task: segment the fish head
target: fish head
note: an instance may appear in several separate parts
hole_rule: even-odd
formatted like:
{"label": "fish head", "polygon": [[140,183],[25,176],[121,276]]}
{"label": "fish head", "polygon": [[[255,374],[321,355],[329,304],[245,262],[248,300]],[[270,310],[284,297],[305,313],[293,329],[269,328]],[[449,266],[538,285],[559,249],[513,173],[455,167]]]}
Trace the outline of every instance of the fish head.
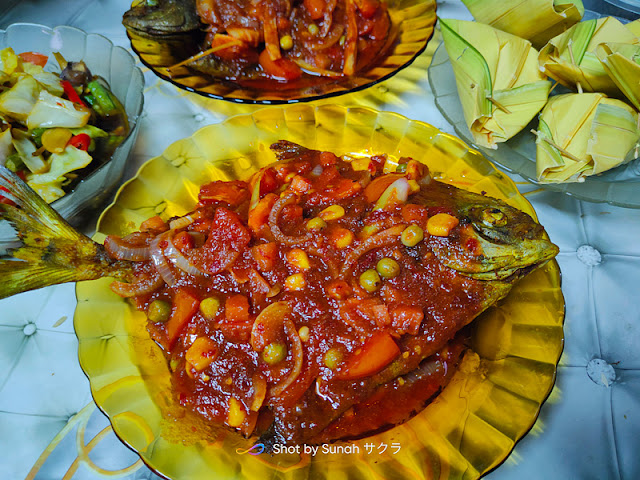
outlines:
{"label": "fish head", "polygon": [[559,250],[549,239],[543,227],[530,216],[500,200],[455,188],[450,198],[454,201],[451,206],[460,223],[455,233],[447,237],[432,237],[430,241],[433,251],[441,262],[465,275],[481,280],[516,280],[555,257]]}
{"label": "fish head", "polygon": [[139,34],[155,37],[160,36],[175,35],[189,32],[200,28],[201,24],[196,8],[196,0],[139,0],[123,16],[123,24],[126,28],[134,31]]}

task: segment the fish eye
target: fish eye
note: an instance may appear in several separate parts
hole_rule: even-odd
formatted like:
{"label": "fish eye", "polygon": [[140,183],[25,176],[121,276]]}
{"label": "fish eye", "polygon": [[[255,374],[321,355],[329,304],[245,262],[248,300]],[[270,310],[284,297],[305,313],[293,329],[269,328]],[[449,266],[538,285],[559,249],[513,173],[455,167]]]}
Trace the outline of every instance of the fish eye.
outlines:
{"label": "fish eye", "polygon": [[507,216],[500,209],[496,208],[487,208],[482,211],[481,215],[481,219],[484,224],[488,226],[495,227],[501,227],[507,225]]}

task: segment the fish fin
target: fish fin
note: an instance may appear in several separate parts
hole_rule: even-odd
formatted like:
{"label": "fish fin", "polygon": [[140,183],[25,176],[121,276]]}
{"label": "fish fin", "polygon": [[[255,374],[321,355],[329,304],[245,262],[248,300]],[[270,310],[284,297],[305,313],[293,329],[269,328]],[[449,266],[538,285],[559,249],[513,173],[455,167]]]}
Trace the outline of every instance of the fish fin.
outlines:
{"label": "fish fin", "polygon": [[[111,260],[102,246],[73,228],[51,207],[14,173],[0,165],[0,187],[3,187],[2,195],[16,204],[0,203],[0,219],[7,220],[17,233],[18,242],[9,242],[10,248],[3,245],[3,251],[0,257],[0,298],[4,298],[21,292],[56,284],[112,276],[119,278],[127,278],[131,271],[131,264]],[[6,244],[6,238],[1,243]]]}

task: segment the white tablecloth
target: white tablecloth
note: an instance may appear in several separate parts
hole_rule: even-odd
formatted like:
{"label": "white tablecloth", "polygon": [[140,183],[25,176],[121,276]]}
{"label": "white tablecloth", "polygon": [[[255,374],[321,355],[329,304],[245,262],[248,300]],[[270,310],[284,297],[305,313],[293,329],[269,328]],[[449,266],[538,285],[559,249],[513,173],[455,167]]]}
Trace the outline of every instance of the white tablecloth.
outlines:
{"label": "white tablecloth", "polygon": [[[517,177],[513,177],[536,209],[552,240],[560,246],[559,262],[563,277],[563,291],[566,299],[565,348],[559,367],[556,385],[533,429],[516,447],[505,463],[485,477],[492,479],[640,479],[640,354],[640,210],[582,202],[560,194],[537,189]],[[27,477],[39,479],[95,479],[105,477],[105,470],[115,470],[118,476],[130,479],[158,478],[112,434],[107,419],[94,407],[88,383],[77,362],[77,343],[72,324],[75,301],[73,284],[39,290],[0,301],[0,478],[15,479]],[[171,142],[190,135],[205,124],[218,122],[231,115],[252,111],[256,108],[211,100],[179,90],[143,68],[146,82],[144,111],[137,141],[126,173],[129,178],[143,162],[161,153]],[[120,17],[130,4],[130,0],[0,0],[0,29],[14,22],[33,22],[53,26],[65,24],[107,36],[114,44],[130,48]],[[439,35],[411,69],[367,92],[338,98],[334,102],[363,104],[422,120],[452,134],[453,130],[435,107],[426,74],[429,60],[439,40]],[[460,1],[438,1],[438,13],[441,17],[472,19]],[[92,449],[80,448],[99,434]],[[599,8],[608,6],[603,2],[590,2]]]}

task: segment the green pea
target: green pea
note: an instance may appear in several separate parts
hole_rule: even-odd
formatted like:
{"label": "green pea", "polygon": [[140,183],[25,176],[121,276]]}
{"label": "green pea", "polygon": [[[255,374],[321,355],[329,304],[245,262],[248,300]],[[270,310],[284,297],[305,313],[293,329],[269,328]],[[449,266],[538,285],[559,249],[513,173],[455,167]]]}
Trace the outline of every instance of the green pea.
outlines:
{"label": "green pea", "polygon": [[287,353],[287,349],[283,344],[279,343],[269,343],[264,349],[262,353],[262,357],[265,362],[270,365],[275,365],[285,359]]}
{"label": "green pea", "polygon": [[396,172],[401,173],[405,173],[407,169],[407,163],[400,163],[402,164],[398,164],[396,168]]}
{"label": "green pea", "polygon": [[381,283],[380,277],[378,273],[375,269],[369,269],[362,273],[359,278],[359,283],[366,291],[371,293],[377,291]]}
{"label": "green pea", "polygon": [[220,302],[218,298],[214,297],[209,297],[202,300],[200,304],[200,311],[204,318],[208,320],[213,320],[216,316],[220,306]]}
{"label": "green pea", "polygon": [[416,225],[411,225],[404,230],[401,235],[401,241],[404,245],[408,247],[412,247],[418,244],[424,237],[424,230]]}
{"label": "green pea", "polygon": [[325,366],[331,369],[335,369],[339,364],[342,360],[343,356],[342,351],[335,347],[329,349],[324,355],[323,362]]}
{"label": "green pea", "polygon": [[169,302],[161,300],[154,300],[149,306],[147,312],[147,316],[150,321],[156,323],[162,323],[166,322],[170,318],[171,312],[171,306]]}
{"label": "green pea", "polygon": [[384,258],[377,262],[376,268],[377,272],[384,278],[393,278],[397,276],[400,272],[400,266],[397,261],[391,258]]}

